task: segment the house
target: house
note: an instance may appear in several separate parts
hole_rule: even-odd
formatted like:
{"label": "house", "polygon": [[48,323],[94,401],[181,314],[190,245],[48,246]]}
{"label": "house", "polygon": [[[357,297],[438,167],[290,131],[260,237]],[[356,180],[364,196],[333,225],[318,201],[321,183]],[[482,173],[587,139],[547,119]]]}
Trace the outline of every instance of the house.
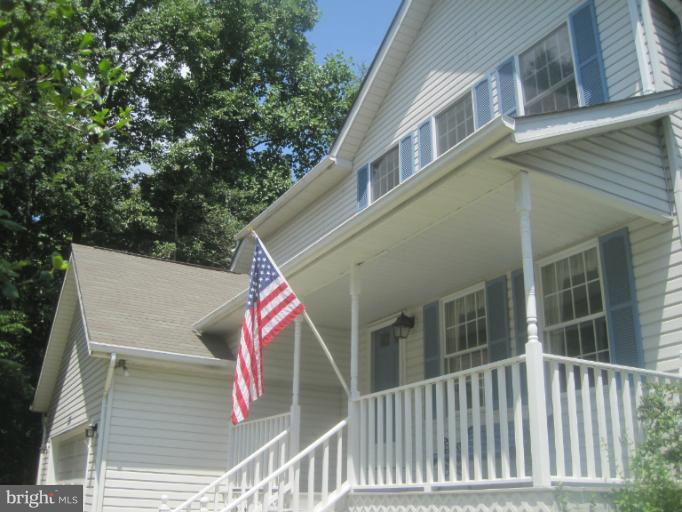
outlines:
{"label": "house", "polygon": [[[679,381],[682,344],[682,119],[680,2],[671,0],[581,0],[513,1],[403,0],[330,154],[244,229],[229,273],[81,246],[73,249],[33,406],[46,420],[38,481],[84,483],[88,511],[169,510],[433,510],[556,510],[565,503],[577,510],[608,509],[609,492],[627,478],[633,449],[643,435],[635,412],[648,383]],[[234,428],[229,425],[229,393],[254,241],[249,230],[256,231],[304,303],[329,351],[325,354],[314,331],[299,318],[265,352],[265,395],[254,404],[249,420]]]}

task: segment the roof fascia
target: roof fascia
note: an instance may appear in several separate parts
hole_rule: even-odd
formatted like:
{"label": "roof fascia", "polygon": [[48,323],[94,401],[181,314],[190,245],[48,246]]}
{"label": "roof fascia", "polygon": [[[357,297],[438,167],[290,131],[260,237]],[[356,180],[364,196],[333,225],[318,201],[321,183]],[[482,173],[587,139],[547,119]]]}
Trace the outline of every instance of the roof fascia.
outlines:
{"label": "roof fascia", "polygon": [[379,72],[382,67],[389,49],[392,45],[398,31],[404,20],[406,15],[415,0],[402,0],[401,4],[396,12],[380,46],[361,85],[360,89],[352,105],[348,115],[330,151],[330,155],[336,155],[352,127],[359,111],[362,109],[368,94],[374,83]]}
{"label": "roof fascia", "polygon": [[673,89],[668,91],[641,96],[591,107],[575,109],[570,111],[514,119],[514,132],[507,144],[502,145],[493,156],[500,157],[559,143],[622,129],[654,121],[664,117],[682,109],[682,89]]}
{"label": "roof fascia", "polygon": [[232,362],[228,360],[183,354],[156,350],[122,346],[96,342],[92,341],[91,345],[94,357],[108,356],[110,354],[116,354],[119,356],[125,356],[146,359],[151,359],[168,362],[200,365],[202,366],[221,367],[225,368],[231,366]]}
{"label": "roof fascia", "polygon": [[[411,197],[423,190],[444,175],[455,170],[497,143],[513,132],[513,120],[505,116],[498,116],[457,146],[453,147],[410,178],[364,210],[360,211],[279,266],[288,277],[299,272],[310,264],[353,236],[362,229],[372,224]],[[248,290],[245,289],[228,301],[207,314],[193,325],[195,332],[202,332],[216,321],[242,307]]]}

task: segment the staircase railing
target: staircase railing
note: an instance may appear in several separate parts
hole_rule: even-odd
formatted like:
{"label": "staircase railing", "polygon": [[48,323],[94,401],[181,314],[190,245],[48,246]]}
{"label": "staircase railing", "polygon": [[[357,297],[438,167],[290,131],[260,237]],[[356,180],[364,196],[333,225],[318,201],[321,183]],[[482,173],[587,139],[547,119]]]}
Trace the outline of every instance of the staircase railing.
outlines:
{"label": "staircase railing", "polygon": [[288,412],[285,413],[258,419],[246,421],[233,427],[230,437],[231,439],[228,460],[228,467],[234,466],[247,456],[254,452],[281,432],[291,427],[291,414]]}
{"label": "staircase railing", "polygon": [[[207,510],[210,503],[214,504],[212,510],[217,510],[220,505],[231,502],[238,496],[261,481],[262,474],[270,474],[285,462],[288,456],[289,430],[287,429],[277,435],[261,447],[246,457],[224,474],[203,488],[176,508],[172,509],[172,512],[190,511],[196,506],[203,511]],[[165,503],[165,496],[160,510],[171,510]]]}
{"label": "staircase railing", "polygon": [[285,463],[281,465],[245,492],[222,508],[220,512],[251,510],[263,512],[290,510],[298,511],[321,512],[332,506],[351,489],[347,480],[346,461],[343,448],[344,438],[347,432],[348,419],[344,419]]}

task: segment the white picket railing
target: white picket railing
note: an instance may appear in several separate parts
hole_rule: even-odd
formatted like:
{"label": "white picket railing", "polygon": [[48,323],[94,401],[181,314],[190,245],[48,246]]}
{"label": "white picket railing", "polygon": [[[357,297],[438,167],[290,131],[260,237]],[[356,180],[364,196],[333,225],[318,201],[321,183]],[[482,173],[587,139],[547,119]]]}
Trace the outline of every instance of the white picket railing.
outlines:
{"label": "white picket railing", "polygon": [[[223,505],[232,501],[259,482],[263,476],[269,474],[286,461],[290,434],[288,429],[281,432],[214,481],[172,510],[172,512],[184,512],[196,509],[206,512],[210,509],[214,511],[219,509]],[[170,510],[166,503],[168,499],[164,496],[160,510]]]}
{"label": "white picket railing", "polygon": [[422,488],[468,486],[487,483],[510,484],[530,481],[530,456],[525,367],[525,355],[428,380],[360,397],[356,408],[359,424],[356,479],[358,488]]}
{"label": "white picket railing", "polygon": [[222,508],[221,512],[237,511],[280,512],[285,510],[321,512],[332,506],[348,492],[350,488],[346,473],[346,458],[344,454],[344,439],[347,427],[347,419],[344,419],[289,460],[272,471],[268,471],[266,476],[248,490]]}
{"label": "white picket railing", "polygon": [[647,384],[680,382],[682,377],[673,374],[544,354],[551,477],[556,482],[603,482],[616,483],[629,476],[629,465],[634,448],[641,441],[643,434],[638,418],[638,409]]}
{"label": "white picket railing", "polygon": [[289,429],[291,425],[291,414],[289,412],[258,419],[243,422],[233,427],[231,434],[231,439],[229,444],[228,467],[234,466],[247,457],[284,430]]}

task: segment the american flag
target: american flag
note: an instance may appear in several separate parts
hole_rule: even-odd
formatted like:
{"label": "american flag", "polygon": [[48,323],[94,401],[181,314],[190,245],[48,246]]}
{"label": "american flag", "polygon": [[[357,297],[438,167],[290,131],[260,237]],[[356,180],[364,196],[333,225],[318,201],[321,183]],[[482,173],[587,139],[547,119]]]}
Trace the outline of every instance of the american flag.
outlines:
{"label": "american flag", "polygon": [[250,405],[263,394],[263,348],[267,345],[300,314],[304,312],[304,307],[270,258],[261,241],[256,238],[251,269],[249,293],[241,330],[240,346],[235,369],[232,397],[232,423],[237,424],[247,418]]}

